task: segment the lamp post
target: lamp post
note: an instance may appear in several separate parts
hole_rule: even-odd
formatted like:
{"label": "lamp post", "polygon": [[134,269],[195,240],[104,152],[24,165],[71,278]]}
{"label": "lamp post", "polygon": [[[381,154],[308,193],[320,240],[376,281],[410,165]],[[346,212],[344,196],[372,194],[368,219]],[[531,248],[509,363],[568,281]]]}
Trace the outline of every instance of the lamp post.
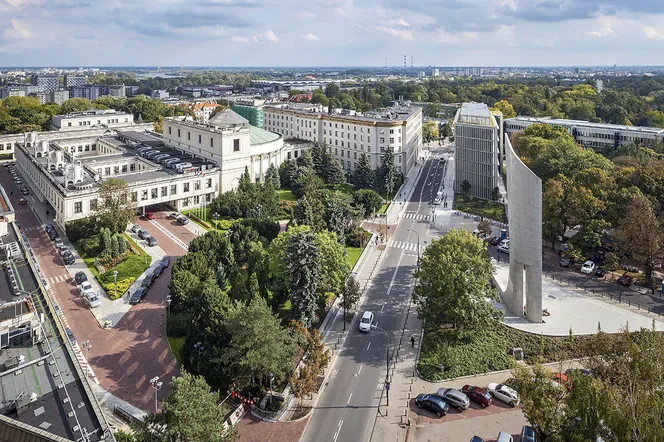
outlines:
{"label": "lamp post", "polygon": [[272,398],[273,394],[272,387],[273,380],[275,376],[274,375],[272,372],[269,372],[268,376],[269,380],[270,394],[270,404],[272,404]]}
{"label": "lamp post", "polygon": [[167,315],[170,316],[170,309],[171,301],[171,297],[170,293],[169,293],[166,298],[167,306]]}
{"label": "lamp post", "polygon": [[118,272],[116,269],[113,273],[114,279],[114,298],[117,299],[117,278]]}
{"label": "lamp post", "polygon": [[91,348],[91,345],[89,340],[87,340],[82,343],[82,346],[86,354],[86,372],[85,370],[86,377],[88,376],[89,368],[89,363],[88,358],[89,352]]}
{"label": "lamp post", "polygon": [[420,258],[420,237],[418,232],[411,228],[412,229],[408,229],[409,232],[412,232],[416,234],[417,236],[418,241],[417,254],[417,262],[418,268],[419,270]]}
{"label": "lamp post", "polygon": [[212,215],[213,218],[215,222],[215,230],[218,230],[218,220],[220,216],[218,212],[214,212]]}
{"label": "lamp post", "polygon": [[390,348],[394,346],[390,344],[390,345],[387,346],[386,351],[386,376],[385,380],[386,396],[387,406],[389,406],[389,394],[390,386],[389,375],[390,353]]}
{"label": "lamp post", "polygon": [[163,384],[163,383],[159,381],[159,377],[157,376],[153,377],[150,381],[150,383],[155,392],[155,413],[159,412],[158,411],[158,392],[161,388]]}
{"label": "lamp post", "polygon": [[201,375],[200,374],[200,356],[202,352],[204,349],[203,343],[200,341],[195,344],[194,343],[194,348],[196,351],[198,355],[197,362],[197,374]]}

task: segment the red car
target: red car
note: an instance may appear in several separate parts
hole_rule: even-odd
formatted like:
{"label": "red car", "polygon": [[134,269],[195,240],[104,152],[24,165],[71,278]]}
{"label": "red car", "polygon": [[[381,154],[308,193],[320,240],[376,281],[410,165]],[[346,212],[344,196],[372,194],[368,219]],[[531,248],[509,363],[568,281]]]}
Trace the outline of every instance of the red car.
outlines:
{"label": "red car", "polygon": [[620,284],[624,286],[628,286],[632,285],[634,281],[633,277],[626,273],[625,273],[617,280],[618,284]]}
{"label": "red car", "polygon": [[479,404],[484,408],[492,404],[492,397],[488,390],[476,386],[466,385],[460,390],[467,395],[470,400]]}
{"label": "red car", "polygon": [[153,212],[147,212],[145,215],[145,219],[148,220],[154,220],[155,218],[155,216]]}

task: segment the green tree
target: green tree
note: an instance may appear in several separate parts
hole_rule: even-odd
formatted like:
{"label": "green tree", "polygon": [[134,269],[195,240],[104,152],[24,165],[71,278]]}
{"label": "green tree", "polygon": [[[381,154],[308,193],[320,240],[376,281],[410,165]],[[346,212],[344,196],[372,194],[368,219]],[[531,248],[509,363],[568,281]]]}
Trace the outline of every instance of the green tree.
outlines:
{"label": "green tree", "polygon": [[329,295],[336,295],[340,293],[343,287],[344,282],[350,270],[348,266],[346,250],[334,232],[325,230],[315,234],[315,238],[314,242],[318,253],[317,260],[320,269],[317,287],[318,293],[318,301],[319,307],[323,308]]}
{"label": "green tree", "polygon": [[508,101],[504,100],[500,100],[494,104],[493,109],[497,110],[501,112],[504,118],[512,118],[517,116],[517,115],[512,105]]}
{"label": "green tree", "polygon": [[371,189],[359,189],[353,193],[353,201],[356,206],[362,208],[365,217],[370,215],[376,211],[379,210],[383,203],[383,199],[378,193]]}
{"label": "green tree", "polygon": [[277,168],[271,163],[267,170],[265,177],[265,182],[270,183],[275,190],[280,189],[281,185],[279,172]]}
{"label": "green tree", "polygon": [[501,199],[501,195],[500,190],[498,186],[495,186],[492,191],[491,200],[495,202],[499,201]]}
{"label": "green tree", "polygon": [[438,139],[439,135],[437,125],[435,121],[426,121],[422,126],[422,135],[424,143],[428,143]]}
{"label": "green tree", "polygon": [[72,98],[65,101],[61,106],[60,112],[63,114],[68,114],[78,112],[87,111],[94,108],[90,100],[83,98]]}
{"label": "green tree", "polygon": [[335,98],[339,96],[340,92],[340,88],[338,84],[333,82],[327,85],[325,89],[325,95],[329,98]]}
{"label": "green tree", "polygon": [[281,163],[280,168],[279,166],[280,181],[284,188],[288,189],[292,189],[296,182],[299,176],[297,163],[293,159],[288,159]]}
{"label": "green tree", "polygon": [[329,230],[336,233],[339,240],[343,242],[345,235],[345,231],[350,228],[354,213],[352,205],[352,197],[344,192],[338,191],[327,191],[323,203],[324,209],[324,213],[323,217]]}
{"label": "green tree", "polygon": [[439,135],[444,139],[450,137],[453,135],[452,128],[450,123],[448,123],[443,125],[441,134]]}
{"label": "green tree", "polygon": [[492,232],[492,228],[491,224],[488,219],[482,219],[478,224],[477,228],[479,232],[487,236],[490,236]]}
{"label": "green tree", "polygon": [[491,277],[491,267],[484,242],[476,237],[470,231],[453,229],[440,239],[433,239],[430,245],[424,251],[417,274],[418,280],[414,293],[414,301],[418,307],[419,317],[425,320],[428,326],[440,326],[448,324],[460,329],[469,329],[480,328],[492,320],[493,308],[486,298],[496,296],[487,283]]}
{"label": "green tree", "polygon": [[393,149],[388,147],[385,151],[381,158],[381,164],[378,170],[379,181],[381,192],[386,194],[388,201],[395,190],[398,183],[398,173],[395,166]]}
{"label": "green tree", "polygon": [[179,377],[175,377],[170,383],[170,393],[164,402],[160,412],[148,416],[136,436],[139,441],[161,441],[165,442],[178,441],[196,441],[203,440],[211,442],[231,442],[237,440],[238,435],[235,429],[225,430],[224,425],[224,411],[218,404],[220,400],[219,393],[211,391],[210,387],[203,377],[192,375],[184,371]]}
{"label": "green tree", "polygon": [[326,160],[324,164],[323,179],[326,184],[333,185],[343,184],[346,180],[344,171],[339,160],[328,153],[326,156]]}
{"label": "green tree", "polygon": [[128,246],[127,242],[122,234],[118,234],[117,236],[118,246],[118,251],[120,255],[124,254],[127,250]]}
{"label": "green tree", "polygon": [[351,274],[347,279],[342,291],[342,299],[344,300],[346,309],[351,310],[356,306],[360,299],[361,295],[361,290],[360,285],[356,278]]}
{"label": "green tree", "polygon": [[293,235],[303,232],[308,232],[312,230],[309,225],[295,225],[289,227],[286,231],[279,233],[277,237],[271,242],[267,251],[269,264],[269,271],[272,281],[271,287],[272,293],[272,304],[273,308],[277,309],[285,302],[288,297],[289,293],[290,272],[287,263],[287,249]]}
{"label": "green tree", "polygon": [[292,391],[295,397],[300,399],[300,406],[305,397],[315,392],[317,387],[316,380],[317,377],[311,365],[305,362],[300,367],[297,371],[293,371],[290,377],[289,382]]}
{"label": "green tree", "polygon": [[113,235],[111,238],[110,246],[110,250],[111,256],[116,259],[119,255],[119,247],[117,235]]}
{"label": "green tree", "polygon": [[112,235],[110,229],[103,226],[100,230],[100,251],[103,252],[103,251],[110,250],[112,246],[112,243],[111,239]]}
{"label": "green tree", "polygon": [[315,241],[315,236],[310,232],[302,232],[291,236],[286,253],[287,266],[290,276],[289,285],[293,317],[308,328],[312,326],[316,318],[318,281],[321,273],[321,267],[319,259],[319,251]]}
{"label": "green tree", "polygon": [[356,189],[372,189],[376,186],[374,181],[375,177],[374,171],[371,165],[369,158],[366,154],[362,153],[360,157],[358,162],[358,166],[353,172],[352,179]]}
{"label": "green tree", "polygon": [[134,215],[136,209],[136,205],[132,198],[127,182],[118,178],[108,178],[102,182],[99,191],[98,205],[95,214],[98,220],[101,225],[109,228],[113,233],[120,233],[125,230],[129,221]]}
{"label": "green tree", "polygon": [[657,217],[652,203],[645,196],[637,196],[628,208],[624,219],[619,223],[616,234],[620,242],[620,247],[632,260],[643,268],[647,286],[654,295],[653,272],[657,254],[661,251],[664,244],[664,236],[661,223]]}
{"label": "green tree", "polygon": [[460,187],[461,194],[464,198],[465,199],[470,199],[472,195],[471,190],[472,190],[472,186],[470,182],[469,181],[464,179],[461,184]]}

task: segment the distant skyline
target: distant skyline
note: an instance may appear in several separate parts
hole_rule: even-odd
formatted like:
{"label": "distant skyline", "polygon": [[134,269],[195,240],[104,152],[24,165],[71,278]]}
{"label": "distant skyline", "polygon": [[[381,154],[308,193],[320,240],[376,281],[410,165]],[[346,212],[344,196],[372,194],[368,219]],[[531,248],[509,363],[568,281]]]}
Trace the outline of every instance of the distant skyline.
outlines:
{"label": "distant skyline", "polygon": [[664,54],[664,2],[657,0],[502,0],[492,3],[485,0],[362,0],[323,0],[316,2],[293,0],[270,2],[263,0],[113,0],[103,1],[76,0],[0,0],[0,66],[156,66],[297,67],[336,66],[369,67],[383,66],[387,56],[389,66],[402,66],[404,54],[410,67],[412,55],[415,66],[524,66],[539,67],[562,66],[639,66],[656,64]]}

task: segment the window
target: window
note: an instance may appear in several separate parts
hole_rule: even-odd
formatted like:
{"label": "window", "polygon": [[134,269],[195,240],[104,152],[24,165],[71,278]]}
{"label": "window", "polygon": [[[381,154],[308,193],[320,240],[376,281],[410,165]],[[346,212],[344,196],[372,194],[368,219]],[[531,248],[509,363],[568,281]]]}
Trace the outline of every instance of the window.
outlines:
{"label": "window", "polygon": [[126,165],[122,165],[122,171],[123,173],[127,173],[127,165],[125,164]]}
{"label": "window", "polygon": [[238,139],[234,139],[233,142],[233,152],[239,152],[240,150],[240,140]]}
{"label": "window", "polygon": [[176,195],[177,193],[177,186],[178,185],[175,184],[171,185],[170,192],[171,195]]}
{"label": "window", "polygon": [[132,192],[131,198],[132,202],[137,202],[137,200],[138,196],[136,191]]}
{"label": "window", "polygon": [[200,180],[196,180],[194,183],[194,190],[200,190],[201,188],[201,182]]}
{"label": "window", "polygon": [[394,129],[390,129],[389,132],[390,134],[394,134]]}
{"label": "window", "polygon": [[133,172],[136,170],[136,165],[132,163],[131,165],[130,163],[130,171]]}
{"label": "window", "polygon": [[70,122],[68,122],[68,127],[71,127],[72,125],[72,123]]}
{"label": "window", "polygon": [[206,181],[206,188],[211,188],[212,186],[212,179],[210,178],[209,177]]}
{"label": "window", "polygon": [[105,167],[105,175],[110,175],[111,173],[111,168],[109,167]]}
{"label": "window", "polygon": [[74,205],[74,213],[82,213],[82,202],[75,202]]}
{"label": "window", "polygon": [[212,138],[210,138],[210,147],[214,147],[214,139]]}
{"label": "window", "polygon": [[158,188],[152,188],[151,191],[151,199],[156,199],[158,196]]}
{"label": "window", "polygon": [[191,133],[188,131],[188,135],[187,139],[190,140],[191,140],[191,136],[190,138]]}
{"label": "window", "polygon": [[369,135],[367,138],[368,143],[369,142],[371,142],[371,138]]}
{"label": "window", "polygon": [[200,133],[198,136],[198,143],[201,144],[202,144],[202,136]]}
{"label": "window", "polygon": [[120,167],[118,166],[114,166],[114,175],[118,175],[120,171]]}
{"label": "window", "polygon": [[178,138],[182,137],[181,136],[181,132],[179,128],[178,130]]}
{"label": "window", "polygon": [[162,186],[161,189],[161,197],[165,197],[167,196],[167,192],[168,190],[167,186]]}
{"label": "window", "polygon": [[189,199],[187,198],[186,197],[183,201],[183,205],[184,207],[188,207],[189,205]]}
{"label": "window", "polygon": [[92,211],[97,210],[98,206],[98,201],[97,199],[94,199],[90,200],[90,210]]}
{"label": "window", "polygon": [[390,137],[389,141],[391,145],[392,144],[394,143],[394,137]]}
{"label": "window", "polygon": [[141,193],[141,200],[144,201],[148,199],[148,191],[146,190],[142,190]]}
{"label": "window", "polygon": [[190,188],[190,183],[186,182],[188,183],[183,183],[183,192],[189,192]]}
{"label": "window", "polygon": [[169,125],[168,130],[168,134],[171,135],[172,133],[172,129]]}

